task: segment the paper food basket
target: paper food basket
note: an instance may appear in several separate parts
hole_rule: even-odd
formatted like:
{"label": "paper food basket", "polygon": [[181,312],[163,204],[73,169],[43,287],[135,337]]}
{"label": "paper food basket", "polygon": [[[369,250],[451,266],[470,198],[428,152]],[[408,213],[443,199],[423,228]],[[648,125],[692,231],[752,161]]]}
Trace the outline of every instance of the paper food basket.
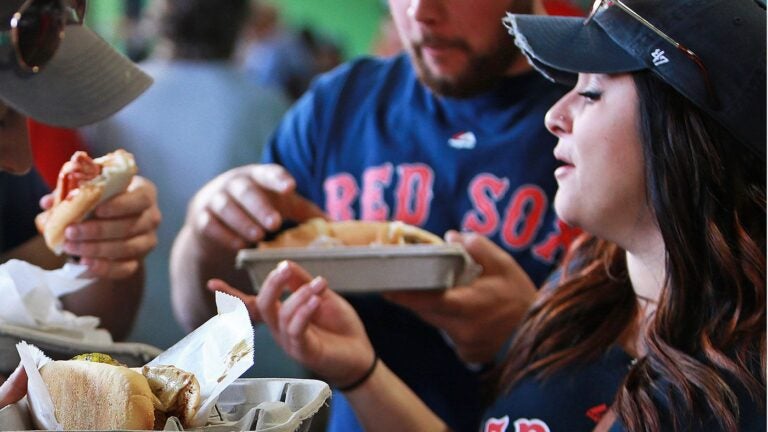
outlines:
{"label": "paper food basket", "polygon": [[[328,385],[322,381],[305,379],[254,378],[236,379],[227,389],[222,392],[206,426],[195,430],[215,432],[234,431],[285,432],[307,432],[315,415],[324,406],[332,394]],[[0,412],[0,430],[29,430],[33,428],[25,399],[21,402],[4,408]],[[180,425],[171,417],[163,430],[174,431],[183,430]]]}

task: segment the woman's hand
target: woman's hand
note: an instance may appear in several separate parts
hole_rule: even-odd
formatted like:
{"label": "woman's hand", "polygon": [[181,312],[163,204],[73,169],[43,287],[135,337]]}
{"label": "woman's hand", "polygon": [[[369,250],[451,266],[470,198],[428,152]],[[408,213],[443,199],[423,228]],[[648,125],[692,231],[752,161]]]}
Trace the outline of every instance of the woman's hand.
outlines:
{"label": "woman's hand", "polygon": [[[248,295],[231,287],[221,280],[210,280],[209,289],[222,291],[236,296],[244,301],[253,320],[263,322],[268,326],[273,337],[290,356],[334,385],[343,387],[352,383],[365,374],[370,367],[374,352],[359,316],[348,302],[327,287],[327,281],[320,277],[312,278],[303,268],[292,262],[284,261],[267,276],[257,296]],[[286,299],[280,300],[285,293],[291,293]]]}

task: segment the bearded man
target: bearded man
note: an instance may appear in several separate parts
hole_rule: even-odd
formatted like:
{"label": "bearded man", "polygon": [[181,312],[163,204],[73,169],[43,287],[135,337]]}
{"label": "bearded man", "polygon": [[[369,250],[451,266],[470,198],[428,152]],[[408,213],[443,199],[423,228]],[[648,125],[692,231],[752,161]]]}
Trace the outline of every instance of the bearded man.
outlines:
{"label": "bearded man", "polygon": [[[507,282],[510,272],[525,271],[537,286],[546,278],[573,232],[557,221],[551,205],[556,186],[552,173],[557,163],[552,154],[556,139],[543,128],[545,112],[566,90],[541,78],[514,49],[500,20],[508,13],[542,12],[540,3],[530,0],[389,0],[390,9],[406,53],[388,59],[362,58],[346,64],[320,77],[285,117],[267,148],[262,164],[247,165],[223,173],[201,189],[190,204],[186,222],[175,243],[171,266],[173,303],[177,319],[191,330],[214,314],[213,295],[206,285],[210,277],[222,278],[234,286],[249,287],[247,276],[232,269],[236,252],[284,226],[285,221],[299,222],[318,215],[335,220],[399,220],[441,235],[450,230],[471,231],[492,239],[493,243],[451,232],[447,239],[462,243],[484,272],[473,284],[438,292],[404,292],[353,296],[348,299],[360,314],[377,353],[454,431],[475,430],[481,414],[480,374],[492,364],[524,309]],[[351,431],[360,429],[341,391],[332,398],[329,431]],[[506,255],[511,254],[522,268],[508,269]],[[261,317],[251,308],[254,322],[270,317]],[[259,301],[255,296],[243,296],[249,302]]]}

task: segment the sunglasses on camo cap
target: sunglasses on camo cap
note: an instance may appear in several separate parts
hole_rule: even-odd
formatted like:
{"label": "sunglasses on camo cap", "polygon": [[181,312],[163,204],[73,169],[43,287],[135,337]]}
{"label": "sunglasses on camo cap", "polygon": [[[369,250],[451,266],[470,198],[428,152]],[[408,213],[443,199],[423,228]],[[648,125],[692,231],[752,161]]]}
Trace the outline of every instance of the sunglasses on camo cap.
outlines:
{"label": "sunglasses on camo cap", "polygon": [[37,73],[49,62],[56,52],[64,36],[64,29],[68,24],[83,25],[86,7],[86,0],[27,0],[22,5],[13,15],[10,21],[10,30],[0,31],[0,46],[12,44],[15,55],[15,60],[22,71]]}

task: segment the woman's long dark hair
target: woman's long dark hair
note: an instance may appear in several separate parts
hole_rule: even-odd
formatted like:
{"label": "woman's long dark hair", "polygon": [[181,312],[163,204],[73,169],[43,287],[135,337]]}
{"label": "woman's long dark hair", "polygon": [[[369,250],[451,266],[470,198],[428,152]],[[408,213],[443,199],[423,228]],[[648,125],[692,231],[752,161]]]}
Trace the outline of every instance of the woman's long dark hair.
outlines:
{"label": "woman's long dark hair", "polygon": [[[647,194],[666,246],[666,284],[646,334],[647,354],[632,367],[618,393],[615,408],[620,419],[630,431],[660,431],[663,418],[678,430],[698,419],[716,417],[724,431],[738,431],[740,408],[737,393],[745,393],[761,407],[765,399],[766,337],[766,255],[765,161],[751,154],[725,130],[694,105],[647,71],[633,75],[639,98],[639,129],[644,148]],[[500,371],[499,392],[507,391],[519,380],[530,373],[544,378],[562,368],[599,357],[634,324],[639,310],[627,274],[624,252],[614,245],[585,235],[570,249],[560,282],[544,290],[522,324],[511,346],[510,355]]]}

